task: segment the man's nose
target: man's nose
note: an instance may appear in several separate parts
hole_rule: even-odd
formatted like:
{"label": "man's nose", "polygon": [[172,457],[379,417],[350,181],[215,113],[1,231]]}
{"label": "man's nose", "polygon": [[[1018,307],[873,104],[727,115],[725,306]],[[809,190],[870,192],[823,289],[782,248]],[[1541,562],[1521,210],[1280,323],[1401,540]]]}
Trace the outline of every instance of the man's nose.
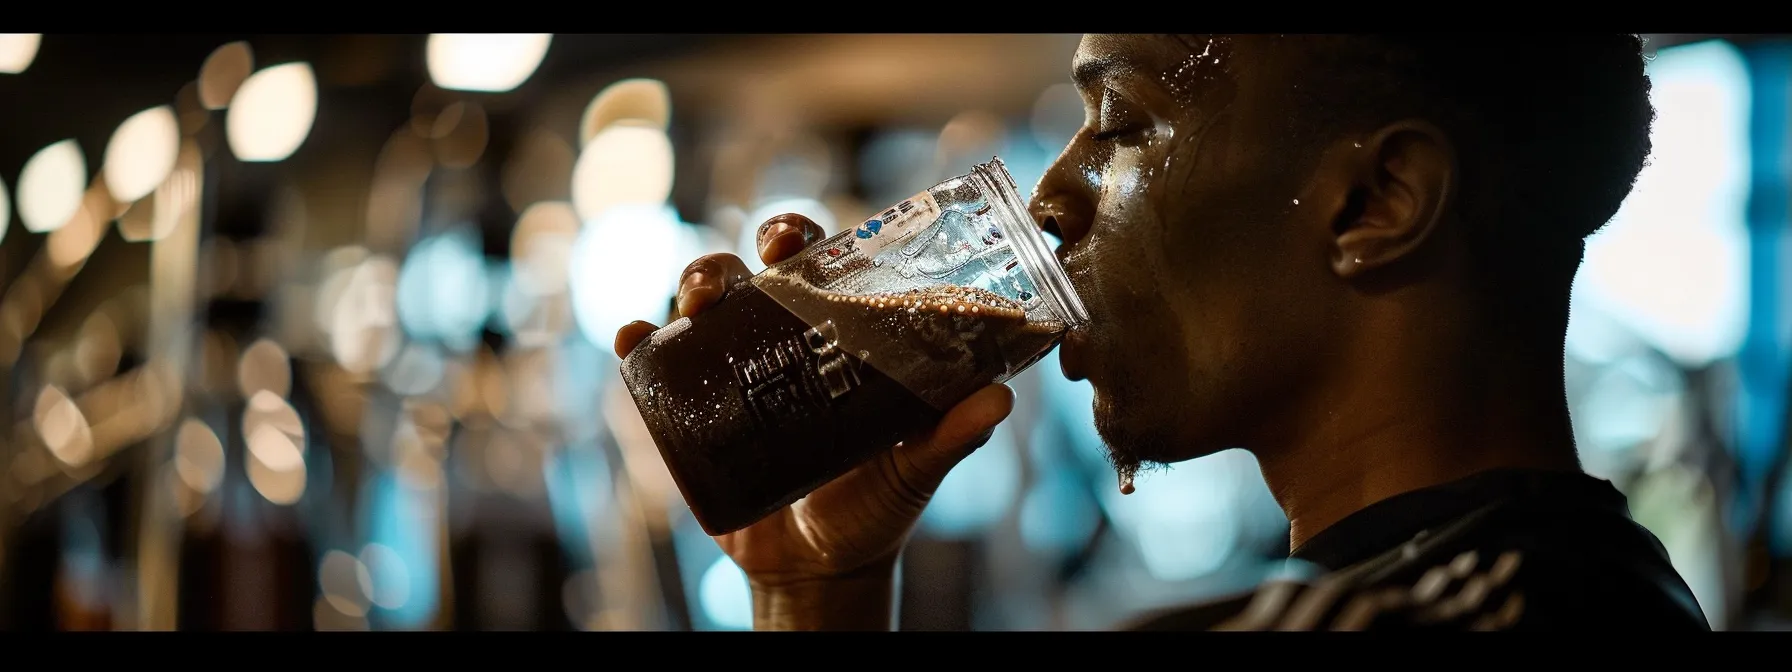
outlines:
{"label": "man's nose", "polygon": [[1095,207],[1095,185],[1088,184],[1088,179],[1073,168],[1075,164],[1068,152],[1048,169],[1038,185],[1028,207],[1030,214],[1043,230],[1061,240],[1064,246],[1070,246],[1087,236],[1091,228]]}

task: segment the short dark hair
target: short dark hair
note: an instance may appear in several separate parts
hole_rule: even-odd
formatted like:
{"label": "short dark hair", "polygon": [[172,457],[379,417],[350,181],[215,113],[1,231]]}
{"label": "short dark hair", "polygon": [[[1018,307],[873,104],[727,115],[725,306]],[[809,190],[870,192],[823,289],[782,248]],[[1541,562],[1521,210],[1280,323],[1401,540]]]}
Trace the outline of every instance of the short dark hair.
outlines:
{"label": "short dark hair", "polygon": [[1296,48],[1294,134],[1314,141],[1342,130],[1368,131],[1401,118],[1419,116],[1439,125],[1457,143],[1461,172],[1460,211],[1476,234],[1507,240],[1520,235],[1526,244],[1568,242],[1578,263],[1581,240],[1609,222],[1631,190],[1651,151],[1650,130],[1654,117],[1641,37],[1632,34],[1503,36],[1495,45],[1483,39],[1450,34],[1380,35],[1277,36],[1275,42]]}

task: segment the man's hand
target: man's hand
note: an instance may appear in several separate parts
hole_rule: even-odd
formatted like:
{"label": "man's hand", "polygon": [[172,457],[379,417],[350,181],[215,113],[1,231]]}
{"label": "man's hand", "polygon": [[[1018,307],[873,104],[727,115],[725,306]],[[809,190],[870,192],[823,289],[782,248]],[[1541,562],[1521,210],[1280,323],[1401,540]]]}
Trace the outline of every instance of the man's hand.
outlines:
{"label": "man's hand", "polygon": [[[745,571],[753,591],[756,630],[890,629],[895,561],[928,500],[950,470],[984,442],[1012,409],[1013,393],[1004,385],[994,385],[977,392],[946,413],[938,425],[902,443],[754,525],[716,538],[722,549]],[[685,269],[675,302],[680,316],[694,316],[723,300],[726,289],[751,275],[742,261],[732,254],[702,256]],[[785,214],[766,221],[759,229],[756,247],[767,266],[788,259],[823,237],[820,227],[801,215]],[[620,329],[615,340],[615,353],[624,358],[657,327],[637,321]]]}

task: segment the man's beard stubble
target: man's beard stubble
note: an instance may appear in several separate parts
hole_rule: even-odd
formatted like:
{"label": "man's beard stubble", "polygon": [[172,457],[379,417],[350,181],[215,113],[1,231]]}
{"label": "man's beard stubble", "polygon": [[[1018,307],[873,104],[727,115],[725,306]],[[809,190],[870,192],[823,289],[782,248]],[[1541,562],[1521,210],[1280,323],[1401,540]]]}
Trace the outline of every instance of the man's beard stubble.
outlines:
{"label": "man's beard stubble", "polygon": [[[1134,426],[1143,424],[1127,418],[1103,395],[1098,395],[1094,403],[1093,414],[1097,432],[1103,441],[1107,460],[1115,470],[1123,493],[1130,492],[1129,487],[1140,473],[1169,467],[1163,456],[1174,454],[1173,443],[1160,426],[1152,427]],[[1121,398],[1138,398],[1130,395],[1140,393],[1140,390],[1121,390]]]}

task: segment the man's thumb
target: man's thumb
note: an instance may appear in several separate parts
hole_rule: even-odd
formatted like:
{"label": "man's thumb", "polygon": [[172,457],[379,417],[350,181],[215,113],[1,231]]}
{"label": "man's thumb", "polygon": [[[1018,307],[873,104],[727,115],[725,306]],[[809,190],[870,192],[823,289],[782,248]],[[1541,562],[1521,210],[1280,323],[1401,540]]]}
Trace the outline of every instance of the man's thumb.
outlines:
{"label": "man's thumb", "polygon": [[897,449],[901,454],[898,462],[913,469],[910,482],[923,485],[930,491],[939,484],[950,470],[988,439],[995,426],[1007,417],[1013,409],[1014,393],[1008,386],[999,384],[987,387],[973,394],[947,412],[935,429],[920,439],[903,443]]}

